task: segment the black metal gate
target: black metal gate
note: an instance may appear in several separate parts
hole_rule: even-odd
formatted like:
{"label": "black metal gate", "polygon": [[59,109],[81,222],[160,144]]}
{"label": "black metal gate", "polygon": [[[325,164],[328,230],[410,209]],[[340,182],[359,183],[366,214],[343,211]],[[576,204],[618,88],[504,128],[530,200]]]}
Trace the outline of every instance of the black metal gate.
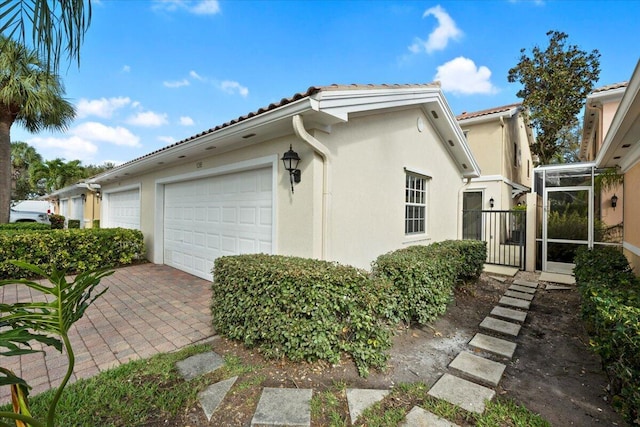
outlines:
{"label": "black metal gate", "polygon": [[514,210],[463,210],[463,239],[471,239],[487,241],[487,263],[515,267],[525,270],[526,211]]}

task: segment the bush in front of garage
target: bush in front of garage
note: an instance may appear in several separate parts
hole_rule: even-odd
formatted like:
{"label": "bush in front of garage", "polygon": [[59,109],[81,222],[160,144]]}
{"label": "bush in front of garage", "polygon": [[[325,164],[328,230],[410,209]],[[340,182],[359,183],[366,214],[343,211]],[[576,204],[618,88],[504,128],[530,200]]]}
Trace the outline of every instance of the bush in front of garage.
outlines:
{"label": "bush in front of garage", "polygon": [[79,229],[80,227],[80,220],[74,219],[69,219],[68,222],[68,228],[71,229]]}
{"label": "bush in front of garage", "polygon": [[243,342],[247,347],[259,349],[265,356],[275,358],[285,356],[294,361],[322,359],[334,363],[338,362],[343,351],[352,357],[361,375],[366,376],[370,367],[383,368],[389,356],[385,352],[391,345],[391,333],[384,311],[392,308],[393,301],[388,300],[391,285],[388,281],[374,278],[364,271],[340,264],[303,258],[258,254],[221,257],[215,260],[214,269],[212,308],[213,326],[218,333]]}
{"label": "bush in front of garage", "polygon": [[65,219],[65,217],[61,215],[53,214],[49,216],[52,230],[53,229],[64,229]]}
{"label": "bush in front of garage", "polygon": [[373,264],[373,275],[392,281],[393,285],[390,297],[395,300],[392,318],[406,322],[429,323],[446,312],[448,304],[453,298],[453,291],[456,284],[477,279],[482,271],[486,254],[486,243],[473,240],[455,241],[451,240],[427,245],[415,245],[379,256]]}
{"label": "bush in front of garage", "polygon": [[604,247],[595,249],[581,249],[576,253],[574,274],[582,298],[581,309],[590,337],[590,346],[601,358],[609,379],[610,390],[614,397],[612,402],[628,420],[632,424],[640,419],[640,281],[634,274],[626,258],[618,248]]}
{"label": "bush in front of garage", "polygon": [[10,260],[18,260],[37,265],[50,274],[53,268],[73,273],[130,264],[144,256],[143,234],[139,231],[121,228],[89,229],[20,231],[14,230],[0,231],[0,279],[17,278],[24,276],[28,276],[28,272],[19,270]]}
{"label": "bush in front of garage", "polygon": [[0,231],[6,230],[23,231],[44,230],[48,230],[52,227],[48,224],[35,222],[18,222],[12,223],[0,224]]}

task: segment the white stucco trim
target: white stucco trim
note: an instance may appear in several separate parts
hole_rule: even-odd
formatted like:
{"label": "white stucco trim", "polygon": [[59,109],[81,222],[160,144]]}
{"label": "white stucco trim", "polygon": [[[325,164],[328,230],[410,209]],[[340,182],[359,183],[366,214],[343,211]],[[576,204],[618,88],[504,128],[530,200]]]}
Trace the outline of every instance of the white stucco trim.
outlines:
{"label": "white stucco trim", "polygon": [[640,256],[640,248],[633,245],[627,242],[623,242],[623,248],[629,251],[638,256]]}
{"label": "white stucco trim", "polygon": [[259,169],[263,167],[271,167],[272,171],[272,250],[275,254],[278,246],[277,237],[277,200],[278,188],[277,184],[278,158],[277,154],[258,158],[188,173],[160,178],[155,181],[155,199],[153,257],[152,262],[156,264],[164,264],[164,186],[167,184],[185,181],[250,170]]}
{"label": "white stucco trim", "polygon": [[433,175],[427,171],[421,170],[418,168],[408,167],[404,167],[405,174],[406,173],[408,173],[418,175],[423,177],[427,179],[432,179]]}

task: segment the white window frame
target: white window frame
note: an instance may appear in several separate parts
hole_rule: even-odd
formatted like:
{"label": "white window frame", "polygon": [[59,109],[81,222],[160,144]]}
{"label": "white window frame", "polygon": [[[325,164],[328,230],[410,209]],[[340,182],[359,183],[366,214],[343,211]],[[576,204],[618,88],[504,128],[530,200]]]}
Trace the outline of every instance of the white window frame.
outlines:
{"label": "white window frame", "polygon": [[430,177],[424,174],[418,173],[405,169],[405,206],[404,225],[405,236],[426,235],[428,230],[428,210],[427,208],[429,183]]}

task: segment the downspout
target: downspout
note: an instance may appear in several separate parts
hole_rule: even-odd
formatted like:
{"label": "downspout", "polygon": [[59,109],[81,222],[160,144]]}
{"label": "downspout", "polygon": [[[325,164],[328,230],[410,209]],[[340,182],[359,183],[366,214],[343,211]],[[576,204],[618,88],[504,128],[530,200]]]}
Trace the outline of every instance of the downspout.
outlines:
{"label": "downspout", "polygon": [[[505,176],[503,172],[507,172],[508,169],[504,163],[504,156],[506,147],[504,147],[505,143],[505,127],[504,116],[500,116],[499,121],[500,119],[501,133],[501,148],[500,153],[501,157],[500,174],[503,178],[500,186],[499,202],[498,209],[503,209],[503,185]],[[508,175],[511,176],[511,174]]]}
{"label": "downspout", "polygon": [[295,115],[292,120],[293,128],[296,135],[301,139],[309,144],[312,148],[323,160],[323,178],[322,201],[322,206],[321,259],[327,260],[328,244],[329,220],[330,204],[331,200],[330,195],[330,176],[331,162],[329,149],[314,137],[308,133],[304,126],[302,115]]}

